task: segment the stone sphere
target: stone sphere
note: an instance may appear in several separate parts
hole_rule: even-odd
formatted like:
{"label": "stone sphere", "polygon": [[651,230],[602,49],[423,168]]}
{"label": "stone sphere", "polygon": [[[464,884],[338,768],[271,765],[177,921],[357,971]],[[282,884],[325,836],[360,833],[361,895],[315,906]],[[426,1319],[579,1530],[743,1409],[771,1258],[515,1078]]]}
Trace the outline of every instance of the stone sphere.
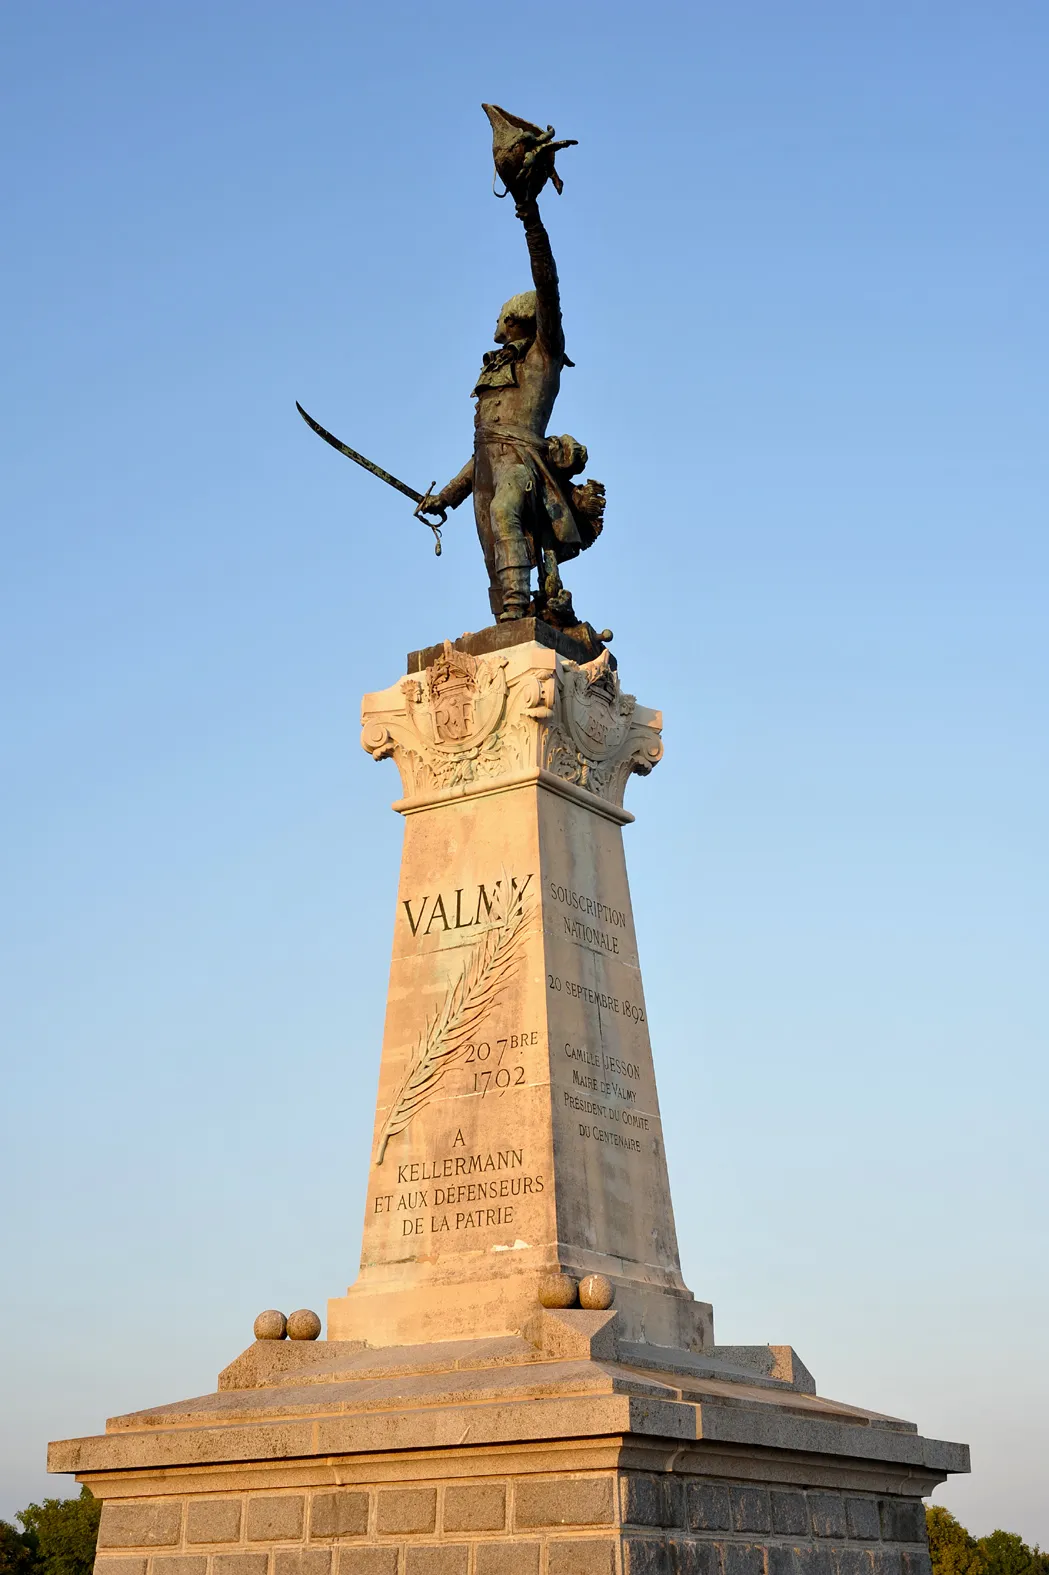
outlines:
{"label": "stone sphere", "polygon": [[612,1306],[615,1294],[614,1284],[605,1276],[600,1274],[592,1274],[585,1277],[579,1284],[579,1299],[581,1307],[592,1310],[606,1310]]}
{"label": "stone sphere", "polygon": [[269,1309],[260,1313],[254,1323],[254,1335],[257,1340],[280,1340],[286,1338],[287,1328],[287,1321],[283,1313],[275,1309]]}
{"label": "stone sphere", "polygon": [[287,1321],[287,1336],[293,1340],[315,1340],[319,1337],[321,1330],[321,1320],[316,1313],[308,1309],[300,1309],[289,1315]]}
{"label": "stone sphere", "polygon": [[565,1309],[577,1305],[578,1283],[571,1275],[559,1273],[545,1276],[540,1282],[538,1290],[538,1298],[541,1305],[547,1308]]}

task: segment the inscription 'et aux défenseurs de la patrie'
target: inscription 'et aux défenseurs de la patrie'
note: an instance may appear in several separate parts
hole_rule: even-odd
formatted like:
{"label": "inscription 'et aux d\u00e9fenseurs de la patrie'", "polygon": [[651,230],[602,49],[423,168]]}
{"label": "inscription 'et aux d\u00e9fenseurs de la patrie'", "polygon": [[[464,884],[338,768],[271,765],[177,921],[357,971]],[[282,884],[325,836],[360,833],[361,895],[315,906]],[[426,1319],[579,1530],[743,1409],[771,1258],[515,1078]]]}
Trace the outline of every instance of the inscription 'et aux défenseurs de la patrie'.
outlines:
{"label": "inscription 'et aux d\u00e9fenseurs de la patrie'", "polygon": [[[398,1164],[398,1190],[374,1195],[372,1213],[399,1216],[402,1237],[515,1225],[515,1199],[542,1194],[546,1186],[543,1173],[503,1175],[503,1171],[520,1172],[524,1167],[524,1150],[513,1147],[495,1151],[448,1155],[431,1160],[411,1161]],[[466,1147],[462,1129],[456,1131],[453,1147]],[[473,1175],[485,1179],[469,1180]]]}

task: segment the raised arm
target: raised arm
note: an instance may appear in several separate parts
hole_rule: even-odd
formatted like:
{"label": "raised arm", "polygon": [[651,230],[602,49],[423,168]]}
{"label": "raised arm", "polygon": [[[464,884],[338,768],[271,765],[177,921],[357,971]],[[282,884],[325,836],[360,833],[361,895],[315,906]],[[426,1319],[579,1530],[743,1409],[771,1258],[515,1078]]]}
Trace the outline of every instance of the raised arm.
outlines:
{"label": "raised arm", "polygon": [[542,221],[536,200],[532,199],[517,204],[516,212],[524,227],[537,301],[536,320],[537,341],[553,357],[563,357],[565,345],[562,321],[557,272],[548,234]]}

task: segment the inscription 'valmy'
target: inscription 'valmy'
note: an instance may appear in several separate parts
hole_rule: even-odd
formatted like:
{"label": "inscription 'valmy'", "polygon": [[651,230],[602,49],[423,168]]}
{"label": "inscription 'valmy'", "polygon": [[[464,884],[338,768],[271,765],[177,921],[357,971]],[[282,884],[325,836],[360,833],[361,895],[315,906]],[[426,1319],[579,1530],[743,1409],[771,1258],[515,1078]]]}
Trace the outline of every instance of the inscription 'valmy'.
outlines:
{"label": "inscription 'valmy'", "polygon": [[[476,887],[456,888],[448,892],[401,900],[412,935],[429,935],[436,924],[438,933],[472,927],[492,920],[498,922],[502,919],[503,881],[500,877],[489,889],[482,883]],[[533,878],[530,873],[519,883],[516,877],[510,877],[511,906],[520,906]]]}

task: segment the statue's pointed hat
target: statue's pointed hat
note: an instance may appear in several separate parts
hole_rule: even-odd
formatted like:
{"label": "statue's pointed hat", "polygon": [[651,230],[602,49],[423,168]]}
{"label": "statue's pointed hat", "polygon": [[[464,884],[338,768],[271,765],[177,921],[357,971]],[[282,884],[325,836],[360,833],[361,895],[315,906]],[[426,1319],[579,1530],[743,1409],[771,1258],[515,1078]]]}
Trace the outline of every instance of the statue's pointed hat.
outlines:
{"label": "statue's pointed hat", "polygon": [[554,127],[542,128],[497,106],[486,103],[482,105],[492,127],[494,160],[497,172],[517,202],[536,198],[548,178],[560,195],[563,184],[554,166],[555,151],[576,144],[574,139],[554,143]]}
{"label": "statue's pointed hat", "polygon": [[493,132],[493,148],[496,153],[507,150],[520,139],[520,133],[526,132],[537,138],[542,137],[543,131],[541,127],[492,104],[484,103],[482,107],[490,122]]}

